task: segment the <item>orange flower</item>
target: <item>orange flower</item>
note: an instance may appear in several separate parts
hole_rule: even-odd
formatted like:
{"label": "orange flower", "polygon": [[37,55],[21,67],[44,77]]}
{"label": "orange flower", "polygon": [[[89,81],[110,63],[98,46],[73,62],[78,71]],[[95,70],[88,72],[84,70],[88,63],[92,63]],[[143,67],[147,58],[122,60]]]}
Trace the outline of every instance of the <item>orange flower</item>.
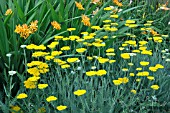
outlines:
{"label": "orange flower", "polygon": [[83,6],[82,5],[80,1],[79,3],[75,1],[76,7],[80,10],[84,10]]}
{"label": "orange flower", "polygon": [[31,33],[35,33],[33,32],[37,31],[38,26],[37,25],[38,21],[36,20],[32,22],[31,23],[29,26],[29,30],[30,28]]}
{"label": "orange flower", "polygon": [[90,17],[89,19],[86,15],[82,15],[82,21],[85,26],[90,26],[91,25],[90,22]]}
{"label": "orange flower", "polygon": [[117,0],[113,0],[113,4],[114,3],[118,6],[120,7],[123,6],[122,3]]}
{"label": "orange flower", "polygon": [[51,24],[55,29],[60,30],[61,28],[60,24],[58,22],[54,21],[52,22],[51,23]]}

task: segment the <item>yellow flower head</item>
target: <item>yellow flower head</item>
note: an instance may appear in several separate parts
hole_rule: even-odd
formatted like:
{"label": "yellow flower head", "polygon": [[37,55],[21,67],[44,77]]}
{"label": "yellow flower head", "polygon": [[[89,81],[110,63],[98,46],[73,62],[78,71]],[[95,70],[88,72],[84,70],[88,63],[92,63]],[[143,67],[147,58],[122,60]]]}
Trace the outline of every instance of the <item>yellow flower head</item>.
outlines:
{"label": "yellow flower head", "polygon": [[145,66],[149,65],[149,62],[143,61],[142,62],[141,60],[140,65]]}
{"label": "yellow flower head", "polygon": [[76,90],[78,91],[74,91],[74,95],[80,96],[85,94],[86,92],[86,90]]}
{"label": "yellow flower head", "polygon": [[6,16],[9,15],[13,14],[12,13],[12,9],[7,9],[7,11],[5,13]]}
{"label": "yellow flower head", "polygon": [[107,73],[107,71],[105,70],[98,70],[96,73],[96,75],[100,76],[108,74]]}
{"label": "yellow flower head", "polygon": [[58,99],[54,96],[50,96],[46,98],[46,101],[49,102],[57,100]]}
{"label": "yellow flower head", "polygon": [[123,59],[130,59],[130,55],[127,53],[122,53],[121,56]]}
{"label": "yellow flower head", "polygon": [[48,84],[38,84],[38,88],[40,89],[44,89],[44,88],[48,87]]}
{"label": "yellow flower head", "polygon": [[159,86],[157,85],[152,85],[151,88],[155,90],[158,90],[159,88]]}
{"label": "yellow flower head", "polygon": [[79,48],[75,50],[79,53],[82,53],[86,51],[88,49],[84,48]]}
{"label": "yellow flower head", "polygon": [[72,63],[76,62],[80,59],[76,58],[67,58],[67,62]]}
{"label": "yellow flower head", "polygon": [[134,94],[136,94],[136,90],[132,90],[130,91]]}
{"label": "yellow flower head", "polygon": [[107,53],[111,53],[115,51],[114,50],[113,48],[110,48],[106,50]]}
{"label": "yellow flower head", "polygon": [[114,85],[119,85],[123,82],[122,81],[118,80],[113,80]]}
{"label": "yellow flower head", "polygon": [[20,107],[16,105],[17,106],[11,106],[11,109],[14,111],[16,111],[11,113],[15,113],[18,112],[22,109]]}
{"label": "yellow flower head", "polygon": [[60,111],[64,110],[68,107],[67,106],[59,105],[61,106],[57,106],[56,109]]}
{"label": "yellow flower head", "polygon": [[95,76],[96,75],[96,71],[87,71],[86,74],[88,76]]}
{"label": "yellow flower head", "polygon": [[68,46],[64,46],[60,49],[64,51],[70,50],[70,47]]}
{"label": "yellow flower head", "polygon": [[15,98],[19,99],[23,99],[28,97],[27,94],[23,93],[21,93]]}

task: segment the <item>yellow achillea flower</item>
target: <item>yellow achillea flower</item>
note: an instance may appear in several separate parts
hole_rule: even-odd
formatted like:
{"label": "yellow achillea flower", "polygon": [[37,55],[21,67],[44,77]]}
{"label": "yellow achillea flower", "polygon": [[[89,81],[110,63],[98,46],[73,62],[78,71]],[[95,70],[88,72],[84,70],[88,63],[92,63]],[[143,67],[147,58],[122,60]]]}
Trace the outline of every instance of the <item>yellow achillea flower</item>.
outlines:
{"label": "yellow achillea flower", "polygon": [[113,4],[114,3],[118,6],[120,7],[123,6],[122,3],[117,0],[113,0]]}
{"label": "yellow achillea flower", "polygon": [[47,55],[46,57],[45,55],[45,59],[49,61],[50,60],[54,59],[54,56]]}
{"label": "yellow achillea flower", "polygon": [[58,99],[54,96],[50,96],[46,98],[46,101],[49,102],[57,100]]}
{"label": "yellow achillea flower", "polygon": [[14,112],[11,113],[16,113],[17,111],[17,113],[22,109],[18,106],[11,106],[11,108]]}
{"label": "yellow achillea flower", "polygon": [[115,14],[114,15],[110,15],[111,18],[118,18],[119,16]]}
{"label": "yellow achillea flower", "polygon": [[109,60],[109,62],[110,64],[116,62],[116,60]]}
{"label": "yellow achillea flower", "polygon": [[55,40],[60,40],[64,38],[63,36],[55,36],[55,38],[54,36]]}
{"label": "yellow achillea flower", "polygon": [[125,84],[129,82],[129,79],[126,77],[122,78],[118,78],[119,81],[122,81],[120,82]]}
{"label": "yellow achillea flower", "polygon": [[44,88],[48,87],[48,84],[38,84],[38,88],[40,89],[44,89]]}
{"label": "yellow achillea flower", "polygon": [[155,72],[156,72],[158,68],[156,67],[151,67],[153,66],[149,67],[149,70]]}
{"label": "yellow achillea flower", "polygon": [[136,78],[136,82],[140,82],[142,80],[138,78],[137,80]]}
{"label": "yellow achillea flower", "polygon": [[150,80],[154,80],[154,78],[155,77],[151,76],[146,77]]}
{"label": "yellow achillea flower", "polygon": [[84,10],[83,6],[82,5],[80,1],[79,3],[75,1],[76,7],[80,10]]}
{"label": "yellow achillea flower", "polygon": [[60,51],[52,51],[51,54],[53,56],[58,56],[64,52]]}
{"label": "yellow achillea flower", "polygon": [[148,55],[152,55],[152,51],[146,50],[144,50],[140,53],[143,54]]}
{"label": "yellow achillea flower", "polygon": [[51,23],[51,24],[55,29],[60,30],[61,28],[60,24],[58,22],[54,21],[52,22]]}
{"label": "yellow achillea flower", "polygon": [[68,64],[63,64],[65,65],[61,65],[62,70],[63,69],[70,68],[70,65]]}
{"label": "yellow achillea flower", "polygon": [[135,74],[133,73],[128,74],[131,76],[135,76]]}
{"label": "yellow achillea flower", "polygon": [[104,43],[100,43],[96,42],[98,43],[94,42],[92,44],[96,47],[103,47],[107,45]]}
{"label": "yellow achillea flower", "polygon": [[75,28],[67,28],[67,31],[75,31],[77,29]]}
{"label": "yellow achillea flower", "polygon": [[27,94],[23,93],[21,93],[15,98],[19,99],[23,99],[28,97]]}
{"label": "yellow achillea flower", "polygon": [[107,58],[98,58],[99,63],[103,63],[101,64],[108,62],[110,60]]}
{"label": "yellow achillea flower", "polygon": [[136,90],[132,90],[130,91],[134,94],[136,94]]}
{"label": "yellow achillea flower", "polygon": [[40,50],[45,50],[47,48],[43,45],[40,45],[38,46],[34,44],[31,44],[26,46],[27,49]]}
{"label": "yellow achillea flower", "polygon": [[50,53],[39,51],[35,52],[32,54],[32,57],[36,57],[35,58],[39,57],[43,57],[49,54]]}
{"label": "yellow achillea flower", "polygon": [[126,20],[126,24],[134,24],[135,22],[135,20]]}
{"label": "yellow achillea flower", "polygon": [[80,96],[85,94],[86,92],[86,90],[76,90],[78,91],[74,91],[74,95]]}
{"label": "yellow achillea flower", "polygon": [[82,15],[82,21],[85,26],[90,26],[91,25],[90,21],[90,17],[89,19],[86,15]]}
{"label": "yellow achillea flower", "polygon": [[88,61],[89,60],[92,60],[93,58],[94,57],[87,56]]}
{"label": "yellow achillea flower", "polygon": [[119,85],[123,82],[122,81],[118,80],[113,80],[114,85]]}
{"label": "yellow achillea flower", "polygon": [[76,62],[80,59],[76,58],[67,58],[67,62],[72,63]]}
{"label": "yellow achillea flower", "polygon": [[111,7],[107,7],[103,9],[107,11],[113,10],[112,9]]}
{"label": "yellow achillea flower", "polygon": [[140,65],[145,66],[149,65],[149,62],[143,61],[142,62],[141,60]]}
{"label": "yellow achillea flower", "polygon": [[159,86],[157,85],[152,85],[151,88],[155,90],[158,90],[159,88]]}
{"label": "yellow achillea flower", "polygon": [[60,49],[64,51],[70,50],[70,47],[68,46],[64,46]]}
{"label": "yellow achillea flower", "polygon": [[56,109],[60,111],[64,110],[68,107],[67,106],[59,105],[61,106],[57,106]]}
{"label": "yellow achillea flower", "polygon": [[161,69],[165,67],[164,66],[160,64],[155,64],[157,65],[154,67],[159,68]]}
{"label": "yellow achillea flower", "polygon": [[123,59],[130,59],[130,55],[127,53],[122,53],[121,56]]}
{"label": "yellow achillea flower", "polygon": [[7,11],[5,13],[6,16],[9,15],[13,14],[12,13],[12,9],[7,9]]}
{"label": "yellow achillea flower", "polygon": [[49,45],[46,46],[50,48],[50,49],[54,49],[56,46],[57,44],[58,46],[59,42],[53,42]]}
{"label": "yellow achillea flower", "polygon": [[114,52],[114,48],[109,48],[105,51],[109,53],[110,52]]}
{"label": "yellow achillea flower", "polygon": [[86,74],[88,76],[95,76],[96,75],[96,71],[87,71]]}
{"label": "yellow achillea flower", "polygon": [[24,80],[24,86],[28,89],[35,89],[37,86],[37,81],[32,81],[28,78],[25,82]]}
{"label": "yellow achillea flower", "polygon": [[106,53],[107,56],[115,56],[115,53]]}
{"label": "yellow achillea flower", "polygon": [[149,72],[145,71],[141,72],[139,72],[135,75],[140,76],[148,76],[149,74]]}
{"label": "yellow achillea flower", "polygon": [[96,73],[97,77],[98,76],[106,75],[107,73],[107,71],[105,70],[98,70]]}
{"label": "yellow achillea flower", "polygon": [[79,53],[82,53],[86,51],[88,49],[84,48],[79,48],[75,50]]}
{"label": "yellow achillea flower", "polygon": [[27,69],[27,72],[32,75],[37,76],[41,75],[40,74],[39,69],[36,67],[31,68]]}
{"label": "yellow achillea flower", "polygon": [[100,26],[91,26],[91,30],[92,29],[100,30],[101,29]]}

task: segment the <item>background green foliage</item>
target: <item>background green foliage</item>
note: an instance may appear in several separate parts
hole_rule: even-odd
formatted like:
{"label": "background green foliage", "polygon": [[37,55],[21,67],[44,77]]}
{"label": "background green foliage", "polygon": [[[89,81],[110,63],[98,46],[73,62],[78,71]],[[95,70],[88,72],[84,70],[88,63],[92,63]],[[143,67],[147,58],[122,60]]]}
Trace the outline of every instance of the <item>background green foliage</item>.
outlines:
{"label": "background green foliage", "polygon": [[[33,43],[38,44],[48,44],[53,38],[57,33],[57,35],[70,36],[69,32],[66,32],[67,28],[71,27],[75,27],[77,29],[72,33],[79,36],[81,31],[87,31],[91,32],[91,29],[84,26],[81,22],[81,15],[84,14],[91,16],[91,25],[102,25],[102,21],[108,18],[110,14],[109,12],[104,12],[103,8],[110,5],[115,5],[109,0],[101,0],[101,5],[97,4],[95,5],[90,4],[91,0],[82,0],[82,4],[86,10],[82,11],[78,10],[75,5],[75,0],[12,0],[1,0],[0,5],[0,27],[1,31],[0,36],[0,101],[1,101],[0,105],[5,107],[5,104],[9,104],[6,99],[8,98],[3,99],[7,94],[3,87],[8,87],[9,82],[10,78],[7,71],[13,70],[17,70],[17,72],[24,76],[22,73],[26,72],[24,64],[24,51],[20,47],[21,45],[25,45]],[[130,0],[122,0],[125,5],[123,12],[119,13],[123,20],[119,22],[124,23],[128,19],[136,19],[144,22],[148,20],[154,20],[153,28],[161,34],[170,34],[170,29],[169,25],[167,25],[170,19],[170,11],[156,10],[160,5],[165,4],[166,1],[152,0],[133,0],[132,4],[128,5]],[[30,36],[25,40],[20,38],[18,34],[14,33],[15,27],[16,25],[25,23],[28,24],[33,20],[38,20],[38,31]],[[98,94],[99,92],[99,97],[93,98],[95,103],[91,103],[94,107],[94,111],[98,112],[102,110],[100,108],[108,109],[112,108],[112,100],[103,100],[101,104],[100,100],[110,96],[109,93],[105,93],[109,95],[102,95],[103,92],[107,92],[106,88],[110,85],[106,83],[105,85],[105,89],[101,88],[97,89],[97,86],[95,86]],[[18,90],[20,85],[19,79],[16,75],[13,78],[12,84],[15,83],[11,90],[7,88],[7,91],[11,91],[10,98],[13,98],[16,94]],[[60,23],[62,27],[62,29],[58,31],[52,28],[50,22],[55,20]],[[119,24],[118,28],[121,28],[118,32],[121,38],[123,36],[122,34],[129,30],[128,28],[123,26],[123,24]],[[4,14],[8,8],[11,8],[13,12],[12,15],[6,16]],[[166,97],[162,96],[162,93],[166,94],[168,92],[161,92],[161,90],[158,94],[162,100],[170,97]],[[124,105],[126,109],[129,109],[130,105],[129,103],[122,103],[122,107]],[[169,81],[165,83],[161,85],[165,86],[162,88],[168,89]],[[92,13],[99,6],[99,10],[97,14],[93,16]],[[30,52],[27,52],[27,60],[31,62]],[[166,74],[170,72],[168,68],[169,64],[166,64],[166,69],[164,70]],[[169,48],[169,39],[168,39],[164,46],[165,48]],[[10,62],[8,57],[6,57],[7,52],[12,54]],[[106,43],[118,42],[122,40],[112,40]],[[160,78],[160,82],[164,82],[167,78],[167,77],[163,78]],[[148,104],[138,106],[145,106],[150,107],[149,98],[148,100]],[[68,100],[63,97],[67,103],[71,103],[72,100]],[[101,36],[105,33],[100,32],[96,36]],[[72,95],[69,97],[74,99],[73,100],[77,99]],[[67,80],[61,83],[63,87]],[[57,82],[57,83],[61,82],[62,76]],[[96,96],[93,91],[90,93]],[[133,104],[136,104],[137,98]],[[156,54],[154,58],[158,58]],[[96,102],[100,104],[96,106]],[[73,91],[73,88],[68,89]],[[169,3],[167,7],[170,7]],[[85,86],[79,86],[84,88]],[[91,95],[85,95],[88,97]],[[127,101],[130,97],[127,97]],[[118,110],[119,110],[118,104],[117,106]],[[74,105],[72,108],[76,108]],[[113,113],[113,110],[109,111]],[[91,86],[86,86],[87,88]],[[106,106],[102,105],[106,104]]]}

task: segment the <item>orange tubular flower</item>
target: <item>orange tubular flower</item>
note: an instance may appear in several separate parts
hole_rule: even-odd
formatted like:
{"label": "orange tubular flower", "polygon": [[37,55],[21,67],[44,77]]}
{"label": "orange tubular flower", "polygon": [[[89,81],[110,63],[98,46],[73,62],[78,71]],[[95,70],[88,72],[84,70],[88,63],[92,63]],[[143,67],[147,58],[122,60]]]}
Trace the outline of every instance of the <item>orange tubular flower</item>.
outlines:
{"label": "orange tubular flower", "polygon": [[60,24],[58,22],[54,21],[52,22],[51,23],[51,24],[55,29],[60,30],[61,28]]}
{"label": "orange tubular flower", "polygon": [[82,15],[82,21],[85,26],[90,26],[91,25],[90,22],[90,17],[89,19],[86,15]]}
{"label": "orange tubular flower", "polygon": [[79,3],[75,1],[76,7],[80,10],[84,10],[84,9],[81,3],[79,1]]}
{"label": "orange tubular flower", "polygon": [[122,3],[117,0],[113,0],[113,4],[114,3],[118,6],[120,7],[123,6]]}

